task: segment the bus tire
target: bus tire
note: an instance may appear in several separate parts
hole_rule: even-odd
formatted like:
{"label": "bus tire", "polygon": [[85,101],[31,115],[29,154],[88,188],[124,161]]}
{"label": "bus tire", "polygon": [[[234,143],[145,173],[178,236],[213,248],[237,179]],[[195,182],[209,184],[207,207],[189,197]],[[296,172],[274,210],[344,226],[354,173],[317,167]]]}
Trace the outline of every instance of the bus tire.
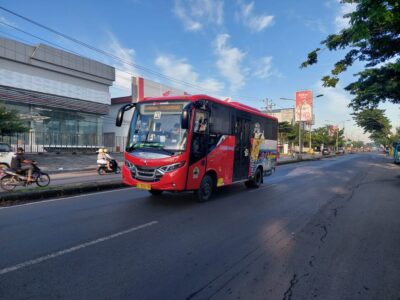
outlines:
{"label": "bus tire", "polygon": [[161,190],[155,190],[151,189],[153,190],[149,190],[149,193],[154,196],[159,196],[164,192]]}
{"label": "bus tire", "polygon": [[206,174],[201,181],[199,189],[197,191],[197,201],[201,203],[204,202],[209,201],[211,198],[214,190],[215,184],[213,177],[207,174]]}
{"label": "bus tire", "polygon": [[263,178],[262,170],[259,166],[259,168],[257,168],[253,179],[245,182],[246,187],[249,188],[259,188],[261,185]]}

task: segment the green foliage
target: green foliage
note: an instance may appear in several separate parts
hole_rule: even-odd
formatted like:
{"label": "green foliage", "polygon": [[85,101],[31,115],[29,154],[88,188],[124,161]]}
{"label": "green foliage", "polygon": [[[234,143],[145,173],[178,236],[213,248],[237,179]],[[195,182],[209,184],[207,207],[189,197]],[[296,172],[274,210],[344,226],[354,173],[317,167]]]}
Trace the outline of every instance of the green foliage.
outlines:
{"label": "green foliage", "polygon": [[[339,80],[339,75],[344,72],[357,61],[365,63],[366,69],[355,75],[358,77],[356,81],[345,87],[354,97],[350,105],[355,111],[367,108],[376,108],[380,102],[389,101],[393,103],[400,103],[400,0],[341,0],[342,4],[356,4],[356,10],[344,16],[349,19],[349,26],[336,34],[329,35],[321,44],[330,51],[347,50],[344,58],[335,63],[330,75],[324,76],[322,80],[325,87],[335,87]],[[318,62],[318,54],[320,47],[309,53],[306,61],[301,64],[301,68],[307,67]]]}
{"label": "green foliage", "polygon": [[331,136],[329,135],[329,131],[327,126],[323,126],[325,127],[320,127],[313,130],[312,133],[312,147],[318,147],[322,145],[326,146],[324,147],[332,148],[336,147],[336,137],[338,140],[338,145],[339,147],[343,147],[345,143],[344,136],[344,131],[343,129],[338,131],[336,136],[336,134],[335,134]]}
{"label": "green foliage", "polygon": [[370,133],[370,139],[374,141],[375,143],[380,144],[386,146],[390,143],[391,127],[390,121],[385,115],[385,110],[377,109],[366,109],[354,114],[354,118],[358,126],[362,127],[364,129],[364,133]]}
{"label": "green foliage", "polygon": [[362,127],[364,129],[364,133],[368,132],[372,134],[372,133],[379,132],[385,134],[389,134],[391,128],[390,121],[385,115],[385,110],[379,109],[366,109],[354,114],[354,118],[358,126]]}
{"label": "green foliage", "polygon": [[364,147],[364,142],[362,141],[352,141],[353,147],[356,148],[360,148]]}
{"label": "green foliage", "polygon": [[17,111],[13,110],[8,110],[3,106],[0,105],[0,133],[1,135],[14,133],[19,133],[26,132],[30,129],[29,128],[25,126],[21,120],[20,121],[18,115]]}
{"label": "green foliage", "polygon": [[298,127],[296,126],[294,126],[287,122],[279,122],[278,127],[279,136],[280,140],[282,143],[287,142],[293,142],[295,141],[298,134]]}

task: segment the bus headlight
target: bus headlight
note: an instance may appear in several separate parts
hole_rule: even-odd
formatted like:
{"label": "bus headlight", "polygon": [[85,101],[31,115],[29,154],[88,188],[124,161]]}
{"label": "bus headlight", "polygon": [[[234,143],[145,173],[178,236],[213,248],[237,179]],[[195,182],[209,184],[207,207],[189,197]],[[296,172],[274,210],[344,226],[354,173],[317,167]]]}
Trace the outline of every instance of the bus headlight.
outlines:
{"label": "bus headlight", "polygon": [[125,167],[126,165],[131,172],[135,172],[136,170],[136,166],[127,160],[125,160]]}
{"label": "bus headlight", "polygon": [[160,171],[160,173],[165,173],[173,171],[183,166],[184,166],[185,162],[184,161],[182,162],[176,163],[160,167],[159,169],[158,167],[158,171]]}

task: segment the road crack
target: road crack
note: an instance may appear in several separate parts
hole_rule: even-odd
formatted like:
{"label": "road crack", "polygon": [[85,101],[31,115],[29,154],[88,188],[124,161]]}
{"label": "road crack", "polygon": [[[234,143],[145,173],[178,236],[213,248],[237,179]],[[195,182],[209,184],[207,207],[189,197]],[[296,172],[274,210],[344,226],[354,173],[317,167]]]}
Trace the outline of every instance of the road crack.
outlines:
{"label": "road crack", "polygon": [[290,283],[289,287],[285,292],[283,296],[282,300],[289,300],[292,298],[293,294],[293,289],[298,282],[303,278],[309,276],[309,273],[306,273],[299,277],[298,278],[296,273],[295,273],[290,281]]}

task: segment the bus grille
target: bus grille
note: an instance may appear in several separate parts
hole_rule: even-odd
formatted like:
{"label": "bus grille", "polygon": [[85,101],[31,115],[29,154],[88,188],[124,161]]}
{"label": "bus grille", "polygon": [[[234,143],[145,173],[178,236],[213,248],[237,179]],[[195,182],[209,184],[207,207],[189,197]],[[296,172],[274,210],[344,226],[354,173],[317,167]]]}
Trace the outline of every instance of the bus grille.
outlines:
{"label": "bus grille", "polygon": [[136,170],[131,173],[133,178],[143,181],[153,182],[157,182],[161,179],[162,175],[161,173],[157,172],[157,168],[147,167],[142,167],[136,166]]}

